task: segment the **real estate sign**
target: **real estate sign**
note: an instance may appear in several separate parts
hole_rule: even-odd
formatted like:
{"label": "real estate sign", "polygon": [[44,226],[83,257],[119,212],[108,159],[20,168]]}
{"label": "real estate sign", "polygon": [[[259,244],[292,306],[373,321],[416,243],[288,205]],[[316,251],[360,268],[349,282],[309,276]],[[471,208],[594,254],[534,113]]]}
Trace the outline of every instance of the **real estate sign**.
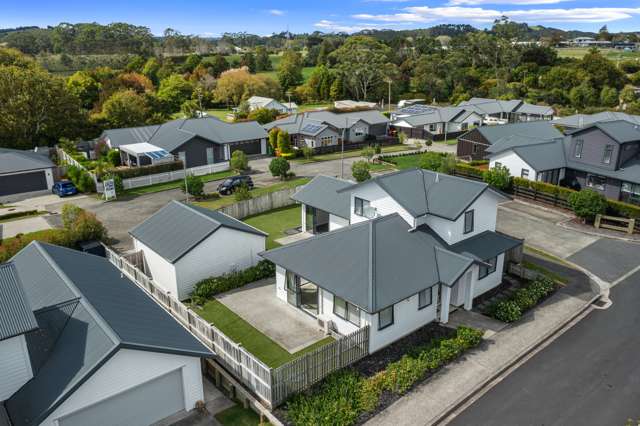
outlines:
{"label": "real estate sign", "polygon": [[116,192],[114,179],[110,179],[103,182],[104,186],[104,195],[106,200],[108,200],[116,198]]}

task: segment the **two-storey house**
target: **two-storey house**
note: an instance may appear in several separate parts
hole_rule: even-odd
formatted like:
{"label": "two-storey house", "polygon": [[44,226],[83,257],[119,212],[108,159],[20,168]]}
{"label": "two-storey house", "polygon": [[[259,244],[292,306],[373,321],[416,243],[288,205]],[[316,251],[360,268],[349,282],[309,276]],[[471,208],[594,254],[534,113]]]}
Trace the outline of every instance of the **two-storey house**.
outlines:
{"label": "two-storey house", "polygon": [[329,215],[327,227],[316,236],[260,254],[276,264],[276,296],[286,303],[330,323],[337,332],[346,334],[366,325],[370,326],[370,352],[375,351],[433,321],[447,322],[452,308],[472,309],[474,298],[501,284],[506,253],[521,246],[523,242],[495,232],[497,205],[508,197],[482,183],[420,169],[411,169],[382,176],[357,184],[326,177],[317,177],[293,197],[303,203],[303,217],[308,220],[308,209]]}

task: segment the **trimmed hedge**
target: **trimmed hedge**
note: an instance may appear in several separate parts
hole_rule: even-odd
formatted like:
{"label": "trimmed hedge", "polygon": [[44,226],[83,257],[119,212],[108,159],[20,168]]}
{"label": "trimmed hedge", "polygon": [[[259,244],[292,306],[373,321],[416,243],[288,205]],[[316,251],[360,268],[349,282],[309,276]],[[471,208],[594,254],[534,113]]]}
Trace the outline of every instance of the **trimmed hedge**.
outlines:
{"label": "trimmed hedge", "polygon": [[556,288],[556,284],[554,280],[548,277],[541,276],[532,281],[525,287],[520,288],[508,299],[499,301],[489,306],[488,311],[491,316],[496,319],[508,323],[515,322],[521,318],[523,313],[535,306],[545,297],[553,292]]}
{"label": "trimmed hedge", "polygon": [[465,174],[467,174],[476,177],[480,179],[483,179],[484,174],[484,170],[478,168],[465,163],[461,163],[459,162],[456,166],[456,171],[459,171]]}
{"label": "trimmed hedge", "polygon": [[182,169],[183,167],[182,161],[176,161],[172,162],[146,166],[117,169],[112,170],[111,173],[119,176],[123,179],[145,176],[153,174],[165,173],[173,171]]}
{"label": "trimmed hedge", "polygon": [[373,411],[378,407],[383,392],[390,392],[396,394],[404,394],[415,384],[428,374],[460,356],[465,351],[478,345],[481,341],[483,332],[460,325],[457,329],[455,337],[430,342],[414,349],[397,361],[389,363],[385,369],[370,377],[365,377],[353,370],[342,370],[332,374],[311,390],[294,396],[287,404],[287,418],[293,425],[304,425],[321,426],[326,425],[347,426],[356,423],[362,414]]}
{"label": "trimmed hedge", "polygon": [[275,265],[271,262],[267,260],[261,260],[257,265],[241,271],[234,271],[220,276],[207,278],[200,281],[196,284],[191,295],[192,302],[199,304],[203,304],[207,300],[218,294],[237,288],[258,280],[275,276]]}

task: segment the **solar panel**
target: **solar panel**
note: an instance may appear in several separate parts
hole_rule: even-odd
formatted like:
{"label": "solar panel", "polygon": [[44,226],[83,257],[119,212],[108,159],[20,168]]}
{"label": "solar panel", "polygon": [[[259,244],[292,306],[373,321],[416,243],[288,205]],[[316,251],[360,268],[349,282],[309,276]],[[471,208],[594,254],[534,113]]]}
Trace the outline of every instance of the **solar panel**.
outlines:
{"label": "solar panel", "polygon": [[306,132],[315,133],[322,129],[322,127],[321,125],[311,124],[306,124],[302,129],[302,131]]}
{"label": "solar panel", "polygon": [[168,152],[164,150],[159,150],[161,151],[147,152],[144,154],[154,160],[160,159],[168,156],[169,154]]}
{"label": "solar panel", "polygon": [[404,114],[408,114],[413,115],[422,114],[435,111],[435,109],[429,106],[421,104],[416,104],[414,105],[409,106],[402,108],[399,112],[399,113]]}

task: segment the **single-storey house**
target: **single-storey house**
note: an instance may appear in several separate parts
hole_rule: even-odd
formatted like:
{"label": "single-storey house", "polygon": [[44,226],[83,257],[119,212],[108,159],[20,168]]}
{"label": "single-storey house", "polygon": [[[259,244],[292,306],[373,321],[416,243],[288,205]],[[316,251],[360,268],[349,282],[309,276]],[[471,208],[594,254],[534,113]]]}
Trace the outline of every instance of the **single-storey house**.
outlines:
{"label": "single-storey house", "polygon": [[247,101],[250,111],[262,108],[278,110],[277,111],[282,114],[295,113],[298,107],[294,102],[280,102],[272,98],[257,96],[251,96]]}
{"label": "single-storey house", "polygon": [[[340,185],[335,194],[348,194],[349,220],[333,226],[331,231],[262,253],[263,257],[276,263],[276,297],[288,304],[330,324],[337,333],[346,334],[369,325],[369,351],[374,352],[433,321],[447,323],[452,306],[471,310],[475,298],[501,284],[503,271],[513,252],[519,250],[523,242],[495,231],[497,205],[509,197],[482,183],[420,169],[410,169],[381,176],[358,184]],[[306,205],[319,205],[327,196],[327,181],[316,181],[304,198]],[[329,205],[323,211],[343,212],[343,207]],[[318,202],[311,202],[316,190],[318,195]]]}
{"label": "single-storey house", "polygon": [[32,242],[0,268],[0,401],[0,417],[13,426],[35,426],[116,425],[145,426],[186,410],[191,410],[204,398],[200,358],[214,356],[211,352],[157,304],[139,287],[121,274],[117,268],[104,258],[62,247],[36,242]]}
{"label": "single-storey house", "polygon": [[123,164],[134,166],[149,165],[164,160],[169,156],[179,159],[189,168],[228,161],[233,151],[240,150],[249,155],[266,154],[266,132],[256,121],[228,123],[213,117],[202,117],[204,118],[178,119],[158,125],[105,130],[97,141],[103,141],[111,148],[119,148]]}
{"label": "single-storey house", "polygon": [[320,148],[338,145],[344,136],[345,145],[349,143],[358,143],[383,138],[387,135],[389,119],[378,110],[364,110],[351,112],[337,113],[330,111],[314,111],[299,113],[268,123],[264,126],[267,131],[276,128],[289,132],[293,145],[300,148],[306,146],[313,148]]}
{"label": "single-storey house", "polygon": [[130,231],[135,250],[142,253],[144,260],[143,269],[159,286],[181,300],[188,298],[195,284],[204,278],[216,276],[236,270],[241,270],[256,265],[259,260],[258,254],[265,249],[267,234],[221,212],[176,201],[172,201],[153,215]]}
{"label": "single-storey house", "polygon": [[[396,118],[391,124],[397,131],[404,133],[407,137],[411,138],[433,140],[444,140],[454,138],[466,132],[471,128],[482,125],[482,117],[477,112],[458,107],[431,107],[431,110],[420,114],[409,115],[405,110],[413,110],[417,105],[414,105],[398,111]],[[426,105],[419,105],[421,108]]]}
{"label": "single-storey house", "polygon": [[471,98],[470,100],[460,102],[457,106],[472,110],[483,116],[483,118],[487,124],[501,124],[525,121],[552,120],[554,116],[554,111],[552,107],[544,105],[535,105],[527,103],[521,100],[503,100],[484,98]]}
{"label": "single-storey house", "polygon": [[54,183],[53,169],[55,166],[46,154],[30,151],[0,148],[0,202],[4,202],[15,201],[33,196],[50,192]]}
{"label": "single-storey house", "polygon": [[564,136],[561,132],[555,128],[551,121],[538,121],[514,123],[501,125],[477,127],[463,134],[458,137],[457,152],[457,157],[473,160],[481,160],[486,158],[485,151],[489,146],[506,137],[517,135],[542,139],[551,139]]}
{"label": "single-storey house", "polygon": [[581,128],[590,126],[596,123],[610,121],[627,121],[633,124],[640,125],[640,116],[629,114],[623,112],[609,111],[605,111],[593,114],[577,114],[569,116],[557,118],[553,120],[554,124],[568,130]]}

